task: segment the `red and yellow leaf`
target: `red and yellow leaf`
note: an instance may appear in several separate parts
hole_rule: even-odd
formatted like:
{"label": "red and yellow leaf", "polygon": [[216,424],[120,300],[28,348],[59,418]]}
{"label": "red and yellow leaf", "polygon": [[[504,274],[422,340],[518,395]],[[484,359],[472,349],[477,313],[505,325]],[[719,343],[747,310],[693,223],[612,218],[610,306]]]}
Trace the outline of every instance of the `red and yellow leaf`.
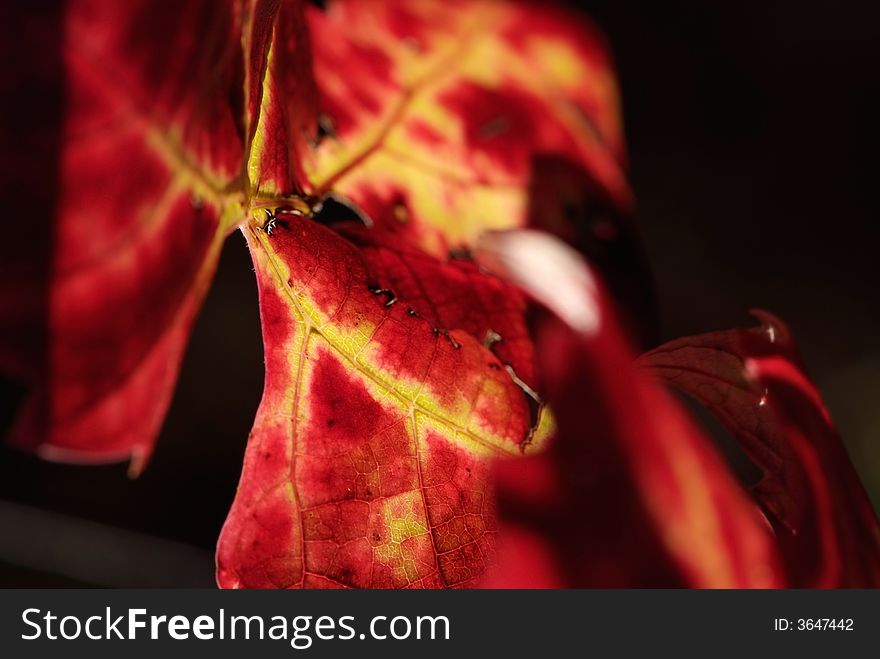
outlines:
{"label": "red and yellow leaf", "polygon": [[550,6],[482,0],[469,1],[335,0],[323,11],[313,8],[308,14],[313,40],[315,70],[325,128],[331,131],[304,165],[313,195],[334,191],[353,201],[377,223],[404,233],[410,242],[439,257],[468,245],[485,229],[521,226],[527,222],[528,194],[535,158],[553,156],[569,161],[588,173],[619,207],[628,208],[630,198],[622,167],[624,160],[617,87],[603,40],[584,17]]}
{"label": "red and yellow leaf", "polygon": [[[240,487],[217,548],[218,581],[222,587],[431,587],[472,585],[495,557],[495,508],[487,477],[492,458],[536,449],[544,434],[534,435],[526,397],[493,352],[471,333],[478,328],[438,324],[465,319],[464,304],[474,316],[505,324],[513,334],[522,332],[522,300],[503,283],[477,271],[473,264],[437,264],[426,256],[369,245],[370,235],[351,228],[347,232],[362,243],[362,250],[333,231],[308,219],[291,217],[269,235],[255,222],[244,229],[256,264],[266,358],[265,391],[247,449]],[[428,296],[417,287],[429,272],[452,298],[458,296],[458,306]]]}
{"label": "red and yellow leaf", "polygon": [[498,566],[489,576],[486,585],[501,587],[770,587],[782,585],[783,576],[772,537],[757,507],[742,493],[708,439],[704,437],[670,395],[633,366],[633,357],[600,286],[578,254],[549,235],[528,231],[493,234],[482,240],[482,261],[512,279],[552,313],[544,313],[536,323],[535,348],[541,369],[540,386],[553,410],[559,429],[543,454],[497,462],[500,529]]}
{"label": "red and yellow leaf", "polygon": [[791,582],[798,586],[821,587],[877,587],[880,583],[880,526],[818,391],[804,371],[788,327],[767,312],[754,312],[762,322],[761,327],[714,332],[672,341],[640,357],[640,365],[706,406],[728,428],[764,476],[753,492],[772,522]]}
{"label": "red and yellow leaf", "polygon": [[[298,146],[296,125],[313,107],[314,92],[297,106],[288,102],[296,90],[311,88],[309,59],[299,35],[305,28],[299,3],[171,2],[112,2],[73,0],[58,19],[59,63],[47,83],[64,90],[58,151],[56,195],[40,204],[48,216],[40,218],[52,246],[38,254],[31,240],[18,261],[24,262],[3,285],[4,334],[0,354],[4,371],[24,382],[29,393],[11,432],[11,443],[56,460],[102,461],[132,458],[135,472],[149,454],[169,402],[192,322],[210,281],[223,239],[246,214],[254,190],[290,185],[287,155],[263,150],[269,135],[280,145]],[[37,144],[45,127],[20,114],[14,116]],[[282,128],[277,108],[283,107],[292,119]],[[289,96],[279,100],[274,89],[281,85]]]}
{"label": "red and yellow leaf", "polygon": [[[13,430],[12,441],[52,459],[90,461],[146,457],[167,407],[190,325],[210,279],[225,230],[221,218],[226,189],[240,172],[241,146],[228,97],[235,81],[237,26],[231,8],[206,1],[181,7],[148,2],[116,3],[78,1],[66,6],[61,47],[66,95],[58,158],[59,176],[57,198],[44,204],[55,216],[42,219],[52,234],[54,247],[41,282],[31,282],[22,289],[44,288],[47,298],[29,318],[14,318],[19,327],[46,326],[46,332],[33,332],[33,340],[43,339],[47,363],[43,371],[23,373],[32,391]],[[162,33],[165,47],[155,48],[157,35]],[[14,353],[18,345],[3,347]]]}

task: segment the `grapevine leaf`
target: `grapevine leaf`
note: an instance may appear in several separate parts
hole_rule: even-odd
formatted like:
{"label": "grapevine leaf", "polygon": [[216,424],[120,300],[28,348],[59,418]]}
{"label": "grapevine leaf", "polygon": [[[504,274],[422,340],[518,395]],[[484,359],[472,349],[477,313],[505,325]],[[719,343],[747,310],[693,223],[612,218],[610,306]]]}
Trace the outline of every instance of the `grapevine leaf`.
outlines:
{"label": "grapevine leaf", "polygon": [[[395,254],[393,240],[370,247],[371,234],[353,229],[346,231],[360,246],[312,220],[291,216],[270,235],[256,222],[244,227],[257,271],[266,361],[265,391],[247,449],[239,489],[217,547],[218,581],[222,587],[427,587],[473,585],[495,556],[495,512],[487,474],[493,457],[537,450],[546,432],[534,432],[527,397],[496,355],[473,332],[485,329],[465,320],[468,312],[523,335],[522,299],[502,282],[478,271],[472,264],[441,263],[405,250]],[[428,273],[445,294],[437,298],[419,288]]]}

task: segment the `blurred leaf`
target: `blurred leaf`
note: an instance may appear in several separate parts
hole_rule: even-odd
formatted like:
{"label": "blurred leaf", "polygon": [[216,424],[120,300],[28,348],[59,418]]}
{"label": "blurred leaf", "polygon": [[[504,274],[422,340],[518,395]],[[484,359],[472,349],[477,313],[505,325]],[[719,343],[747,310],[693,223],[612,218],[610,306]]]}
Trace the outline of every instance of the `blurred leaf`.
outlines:
{"label": "blurred leaf", "polygon": [[[292,169],[281,161],[290,155],[261,134],[269,132],[284,148],[297,146],[298,124],[292,120],[286,133],[275,119],[280,106],[291,116],[289,98],[263,97],[264,83],[277,79],[289,94],[309,88],[310,62],[299,3],[253,2],[242,8],[235,2],[109,2],[74,0],[61,7],[59,63],[55,70],[35,59],[48,85],[63,87],[65,97],[59,122],[57,193],[45,202],[50,249],[41,249],[38,240],[24,245],[22,262],[38,265],[18,268],[3,282],[4,333],[0,345],[0,364],[9,376],[24,383],[28,394],[11,431],[11,443],[57,461],[96,462],[131,458],[135,474],[149,455],[168,406],[192,323],[213,275],[222,241],[243,217],[256,189],[287,183],[280,172]],[[20,129],[37,138],[46,125],[19,114]],[[308,95],[302,96],[304,117],[309,114]]]}
{"label": "blurred leaf", "polygon": [[487,585],[499,587],[770,587],[783,585],[782,572],[772,537],[757,507],[745,496],[712,445],[670,395],[633,365],[633,354],[622,333],[604,291],[580,255],[556,239],[540,232],[522,230],[488,235],[481,243],[481,262],[510,278],[547,309],[536,322],[535,348],[541,368],[540,387],[558,423],[558,433],[541,455],[497,462],[500,521],[500,565],[489,577]]}
{"label": "blurred leaf", "polygon": [[522,226],[528,221],[529,191],[535,158],[554,156],[567,159],[588,174],[601,196],[620,209],[628,209],[632,201],[623,171],[624,158],[618,92],[609,54],[599,33],[582,15],[553,6],[476,0],[469,1],[335,0],[324,11],[313,9],[308,14],[314,48],[314,64],[326,134],[305,167],[314,195],[332,190],[355,203],[376,223],[404,234],[410,242],[437,256],[470,247],[484,229]]}

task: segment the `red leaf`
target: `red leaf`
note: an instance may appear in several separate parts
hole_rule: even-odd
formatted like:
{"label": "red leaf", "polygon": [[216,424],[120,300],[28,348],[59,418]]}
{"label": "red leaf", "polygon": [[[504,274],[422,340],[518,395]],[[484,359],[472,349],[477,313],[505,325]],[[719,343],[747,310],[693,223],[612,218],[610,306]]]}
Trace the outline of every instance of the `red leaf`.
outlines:
{"label": "red leaf", "polygon": [[337,228],[341,234],[360,248],[371,269],[371,274],[382,288],[392,291],[432,327],[461,330],[480,340],[526,384],[535,387],[535,361],[532,340],[525,325],[525,300],[516,288],[495,277],[486,277],[476,264],[466,259],[441,261],[412,246],[395,234],[357,225]]}
{"label": "red leaf", "polygon": [[[188,331],[215,264],[222,233],[218,222],[222,186],[238,175],[241,147],[228,97],[234,78],[236,28],[232,13],[208,1],[171,9],[151,2],[121,3],[70,2],[65,13],[61,50],[67,94],[58,159],[60,175],[54,216],[40,219],[54,235],[51,263],[35,280],[6,282],[18,292],[4,307],[18,340],[3,343],[4,354],[14,355],[29,341],[45,340],[48,344],[24,351],[47,354],[45,371],[18,373],[27,378],[31,393],[14,428],[11,441],[55,460],[95,461],[146,457],[165,413]],[[21,299],[42,289],[49,298],[45,307],[38,298],[25,305]],[[156,34],[162,34],[164,48],[156,48]]]}
{"label": "red leaf", "polygon": [[405,234],[408,240],[437,257],[470,245],[484,229],[523,226],[526,222],[534,159],[542,157],[565,159],[585,171],[617,208],[629,208],[631,195],[623,173],[623,143],[616,83],[602,38],[588,20],[576,13],[534,3],[508,3],[491,1],[405,0],[334,0],[324,12],[314,8],[307,14],[313,38],[315,72],[326,126],[333,132],[320,143],[305,167],[314,195],[333,191],[353,201],[378,224]]}
{"label": "red leaf", "polygon": [[712,447],[669,395],[634,367],[630,348],[622,336],[608,302],[587,267],[574,252],[546,234],[524,231],[495,234],[483,240],[483,262],[506,274],[554,313],[541,316],[535,337],[542,390],[554,412],[559,428],[546,453],[516,460],[501,460],[497,467],[500,514],[500,564],[486,585],[505,587],[612,587],[629,586],[768,587],[781,585],[781,571],[771,536],[758,510],[741,491]]}
{"label": "red leaf", "polygon": [[[266,356],[265,391],[248,445],[240,487],[217,548],[218,582],[223,587],[431,587],[472,585],[494,557],[495,514],[487,476],[492,456],[537,448],[543,435],[532,437],[529,408],[523,390],[514,382],[497,357],[470,332],[485,333],[486,322],[503,324],[514,335],[522,335],[522,299],[500,282],[463,263],[440,264],[429,257],[352,227],[344,231],[361,243],[361,250],[329,229],[305,218],[291,217],[269,235],[252,224],[245,230],[256,264]],[[448,297],[431,298],[420,287],[429,273]]]}
{"label": "red leaf", "polygon": [[765,474],[753,492],[772,520],[791,581],[796,586],[823,587],[877,587],[880,583],[880,531],[876,517],[817,390],[805,372],[788,328],[771,314],[758,311],[753,313],[762,321],[761,327],[714,332],[672,341],[642,356],[639,364],[709,408],[734,435],[750,458]]}
{"label": "red leaf", "polygon": [[[33,199],[22,199],[22,214],[43,227],[49,248],[41,248],[39,240],[27,240],[12,253],[13,273],[2,282],[3,337],[0,341],[0,365],[6,373],[25,383],[28,395],[11,432],[11,442],[52,459],[91,462],[132,458],[135,473],[149,454],[169,402],[192,322],[210,281],[223,239],[243,216],[257,188],[289,184],[287,152],[266,157],[267,131],[284,145],[298,146],[301,119],[314,112],[303,95],[301,107],[289,103],[291,93],[309,87],[309,61],[296,32],[305,29],[299,4],[272,2],[242,8],[235,2],[110,2],[75,0],[66,4],[58,22],[58,62],[35,61],[42,83],[65,91],[56,153],[58,174],[54,199],[50,179],[41,193],[43,217],[36,217]],[[28,177],[53,167],[34,168],[25,157],[2,165],[5,172],[35,188]],[[38,145],[47,125],[13,112],[16,123]],[[288,95],[281,99],[270,84],[268,100],[254,80],[274,82],[266,68],[281,79]],[[53,23],[44,15],[23,24],[37,30]],[[277,108],[284,104],[290,121],[280,127]],[[272,35],[271,48],[252,35]],[[246,78],[250,94],[243,99]]]}

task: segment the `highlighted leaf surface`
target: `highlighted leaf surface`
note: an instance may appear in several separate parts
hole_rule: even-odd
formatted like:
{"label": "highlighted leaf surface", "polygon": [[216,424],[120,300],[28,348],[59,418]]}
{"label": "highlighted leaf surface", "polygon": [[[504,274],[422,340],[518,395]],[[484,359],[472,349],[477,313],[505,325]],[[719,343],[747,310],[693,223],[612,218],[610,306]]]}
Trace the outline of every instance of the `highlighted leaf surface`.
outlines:
{"label": "highlighted leaf surface", "polygon": [[[359,251],[350,241],[307,219],[295,218],[269,236],[251,224],[246,231],[257,268],[266,358],[266,389],[248,445],[240,487],[218,547],[218,582],[225,587],[432,587],[472,585],[494,557],[496,527],[493,497],[486,477],[492,457],[520,454],[532,431],[526,397],[493,353],[468,331],[434,324],[448,316],[438,309],[432,319],[428,298],[407,295],[403,286],[393,293],[378,292],[411,276],[414,265],[391,259],[386,249]],[[453,293],[458,288],[474,314],[485,313],[474,301],[500,305],[485,316],[509,314],[511,299],[484,295],[505,285],[473,271],[469,282],[457,266],[434,267],[434,273]],[[464,286],[484,287],[468,298]]]}

